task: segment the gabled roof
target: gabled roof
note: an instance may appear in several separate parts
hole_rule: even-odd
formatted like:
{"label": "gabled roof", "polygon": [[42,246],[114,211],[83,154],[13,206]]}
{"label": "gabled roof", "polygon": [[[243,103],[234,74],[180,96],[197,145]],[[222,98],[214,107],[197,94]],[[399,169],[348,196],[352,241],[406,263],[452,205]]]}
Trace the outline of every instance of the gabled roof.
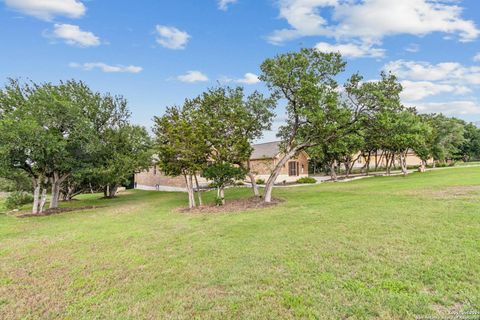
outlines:
{"label": "gabled roof", "polygon": [[277,157],[277,156],[280,152],[280,148],[279,147],[280,143],[281,142],[277,141],[275,142],[271,142],[252,145],[253,149],[254,149],[250,158],[251,160],[262,159],[269,159]]}

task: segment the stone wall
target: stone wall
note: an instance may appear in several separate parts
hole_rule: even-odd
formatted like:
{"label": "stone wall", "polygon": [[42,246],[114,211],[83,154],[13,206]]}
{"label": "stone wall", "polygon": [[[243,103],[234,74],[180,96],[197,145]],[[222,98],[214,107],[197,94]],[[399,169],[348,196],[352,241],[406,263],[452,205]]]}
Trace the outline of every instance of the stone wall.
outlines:
{"label": "stone wall", "polygon": [[[279,176],[275,182],[279,183],[284,181],[289,182],[295,181],[302,177],[308,176],[308,159],[307,155],[302,151],[298,156],[289,160],[282,168]],[[276,164],[281,159],[277,158],[271,159],[265,159],[251,160],[250,165],[254,174],[257,179],[262,179],[266,181],[274,168]],[[299,172],[297,176],[289,176],[288,168],[290,162],[298,162]]]}

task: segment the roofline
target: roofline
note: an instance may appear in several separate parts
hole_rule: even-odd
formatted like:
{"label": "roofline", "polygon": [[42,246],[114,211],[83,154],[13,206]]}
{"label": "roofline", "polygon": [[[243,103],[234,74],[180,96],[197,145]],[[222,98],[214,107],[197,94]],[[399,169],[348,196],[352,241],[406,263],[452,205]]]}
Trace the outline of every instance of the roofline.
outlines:
{"label": "roofline", "polygon": [[273,141],[260,143],[252,144],[252,146],[254,146],[266,144],[277,143],[281,143],[281,141],[277,140],[279,141]]}

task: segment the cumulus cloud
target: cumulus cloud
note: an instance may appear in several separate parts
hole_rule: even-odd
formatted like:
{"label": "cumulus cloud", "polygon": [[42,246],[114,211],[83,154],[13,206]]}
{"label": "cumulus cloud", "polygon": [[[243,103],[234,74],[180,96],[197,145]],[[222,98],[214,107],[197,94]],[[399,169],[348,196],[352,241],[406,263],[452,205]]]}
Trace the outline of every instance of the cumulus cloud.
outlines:
{"label": "cumulus cloud", "polygon": [[70,63],[69,66],[73,68],[79,68],[88,71],[98,69],[106,73],[140,73],[143,69],[142,67],[131,65],[127,66],[121,65],[111,65],[101,62],[91,62],[82,64],[76,63]]}
{"label": "cumulus cloud", "polygon": [[193,71],[189,71],[182,75],[177,76],[177,80],[184,82],[190,83],[199,82],[204,82],[209,80],[207,76],[201,72],[199,71],[195,71],[191,70]]}
{"label": "cumulus cloud", "polygon": [[426,81],[412,81],[406,80],[401,82],[403,89],[401,95],[402,101],[417,101],[423,99],[427,97],[436,95],[444,93],[449,93],[457,95],[463,95],[472,92],[472,90],[466,86],[437,83]]}
{"label": "cumulus cloud", "polygon": [[156,39],[157,43],[168,49],[172,49],[176,50],[181,49],[185,49],[186,45],[188,41],[191,36],[186,32],[170,26],[157,25],[156,28],[157,37]]}
{"label": "cumulus cloud", "polygon": [[475,55],[473,59],[475,62],[480,62],[480,53],[479,53]]}
{"label": "cumulus cloud", "polygon": [[227,11],[230,4],[233,4],[237,2],[237,0],[218,0],[218,7],[220,10]]}
{"label": "cumulus cloud", "polygon": [[453,116],[457,116],[480,115],[480,104],[474,101],[464,100],[459,101],[443,102],[436,102],[424,103],[416,104],[415,106],[420,112],[425,113],[442,113],[446,115]]}
{"label": "cumulus cloud", "polygon": [[243,78],[239,79],[236,80],[237,83],[249,85],[255,84],[260,82],[257,75],[252,73],[246,73]]}
{"label": "cumulus cloud", "polygon": [[336,0],[279,0],[280,17],[286,20],[291,27],[274,31],[268,39],[273,43],[278,43],[305,36],[322,36],[331,37],[339,40],[356,38],[368,43],[379,43],[384,37],[399,34],[408,34],[420,36],[435,32],[440,32],[450,35],[457,35],[462,42],[473,41],[479,36],[480,32],[473,21],[461,18],[463,8],[459,6],[457,1],[443,0],[404,0],[400,1],[382,0],[372,0],[366,1],[354,0],[350,1]]}
{"label": "cumulus cloud", "polygon": [[100,39],[95,35],[91,32],[81,30],[79,26],[75,25],[67,24],[55,24],[53,32],[49,37],[55,38],[63,40],[66,44],[84,47],[96,46],[100,45]]}
{"label": "cumulus cloud", "polygon": [[339,52],[345,57],[357,58],[358,57],[384,57],[385,50],[380,48],[376,48],[366,44],[362,44],[358,45],[353,43],[343,44],[331,44],[324,42],[320,42],[315,45],[315,48],[321,51],[326,52]]}
{"label": "cumulus cloud", "polygon": [[405,79],[421,81],[441,81],[445,83],[456,83],[466,85],[480,85],[480,67],[476,66],[468,67],[456,62],[444,62],[436,64],[432,64],[428,62],[420,61],[413,61],[397,60],[389,63],[384,66],[384,70],[391,71],[399,77]]}
{"label": "cumulus cloud", "polygon": [[260,80],[256,74],[248,72],[247,74],[246,72],[242,78],[224,77],[222,77],[218,80],[222,83],[234,83],[246,85],[252,85],[256,84],[260,82]]}
{"label": "cumulus cloud", "polygon": [[[458,116],[463,116],[480,114],[480,106],[478,102],[471,99],[470,94],[477,90],[480,83],[480,67],[470,66],[466,66],[456,62],[442,62],[437,64],[421,61],[413,61],[397,60],[389,63],[384,66],[384,71],[391,71],[398,76],[403,87],[403,91],[401,95],[402,102],[408,106],[415,106],[420,112],[427,113],[443,113],[447,115]],[[432,102],[427,99],[436,96],[447,101],[438,101]],[[465,96],[462,98],[451,98],[454,96]]]}
{"label": "cumulus cloud", "polygon": [[5,0],[5,4],[9,7],[15,10],[35,17],[44,20],[52,20],[56,16],[63,16],[71,18],[78,18],[84,15],[86,11],[86,8],[82,2],[77,0]]}

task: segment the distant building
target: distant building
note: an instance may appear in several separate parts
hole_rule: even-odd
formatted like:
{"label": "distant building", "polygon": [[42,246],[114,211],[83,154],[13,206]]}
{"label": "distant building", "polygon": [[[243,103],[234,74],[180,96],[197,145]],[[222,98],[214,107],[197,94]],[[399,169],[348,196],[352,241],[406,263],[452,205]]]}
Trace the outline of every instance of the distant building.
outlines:
{"label": "distant building", "polygon": [[[376,166],[379,168],[385,168],[387,164],[386,163],[386,159],[383,152],[380,150],[375,154],[370,154],[370,168],[375,168]],[[422,161],[412,150],[407,152],[405,159],[406,164],[408,167],[421,166]],[[355,164],[352,168],[360,168],[364,167],[367,161],[367,157],[360,156]],[[397,154],[394,159],[394,166],[400,166],[400,160]],[[427,162],[430,166],[433,162],[433,158],[430,158]],[[359,155],[358,153],[353,157],[355,158]]]}
{"label": "distant building", "polygon": [[[134,183],[136,189],[165,191],[186,191],[186,183],[183,176],[171,177],[164,175],[157,166],[153,166],[146,170],[135,174]],[[250,167],[256,178],[266,181],[275,166],[282,157],[279,146],[280,142],[270,142],[268,143],[256,144],[252,146],[254,149],[250,161]],[[283,166],[279,176],[275,183],[293,182],[302,177],[308,176],[308,166],[309,156],[302,150],[297,156],[291,159]],[[201,177],[197,177],[200,186],[208,186],[208,181]]]}

